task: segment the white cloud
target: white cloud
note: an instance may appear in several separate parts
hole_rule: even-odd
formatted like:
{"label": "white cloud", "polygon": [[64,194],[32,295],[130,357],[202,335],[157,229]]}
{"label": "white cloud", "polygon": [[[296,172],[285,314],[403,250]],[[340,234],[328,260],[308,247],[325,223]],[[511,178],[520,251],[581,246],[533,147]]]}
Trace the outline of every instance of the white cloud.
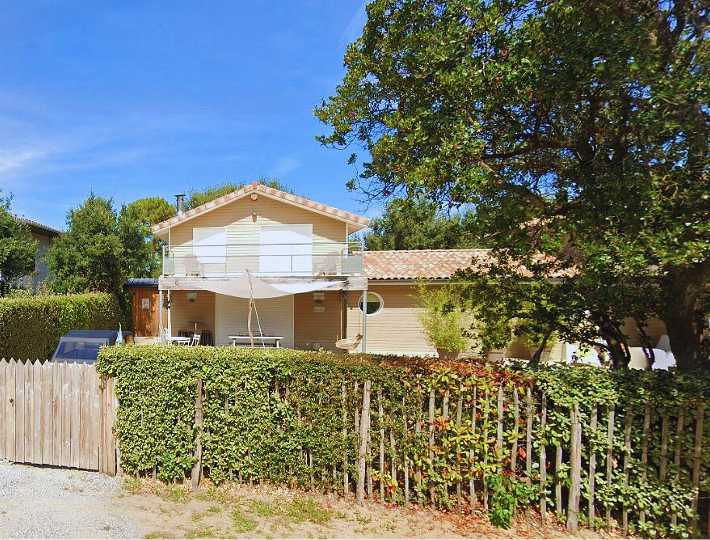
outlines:
{"label": "white cloud", "polygon": [[341,40],[349,44],[353,42],[361,36],[364,25],[367,19],[366,10],[367,1],[361,3],[360,7],[350,20],[345,30],[341,36]]}
{"label": "white cloud", "polygon": [[279,178],[285,176],[294,171],[298,169],[301,165],[301,161],[291,157],[285,157],[278,160],[277,164],[269,171],[268,176],[278,177]]}

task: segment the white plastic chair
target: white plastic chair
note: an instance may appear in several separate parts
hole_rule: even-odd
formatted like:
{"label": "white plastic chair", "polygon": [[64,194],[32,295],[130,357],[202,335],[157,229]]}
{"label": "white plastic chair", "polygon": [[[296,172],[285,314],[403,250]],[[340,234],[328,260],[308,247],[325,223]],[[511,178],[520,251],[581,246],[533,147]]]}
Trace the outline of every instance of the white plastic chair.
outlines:
{"label": "white plastic chair", "polygon": [[190,346],[198,346],[200,343],[200,337],[202,337],[198,334],[193,334],[190,344]]}

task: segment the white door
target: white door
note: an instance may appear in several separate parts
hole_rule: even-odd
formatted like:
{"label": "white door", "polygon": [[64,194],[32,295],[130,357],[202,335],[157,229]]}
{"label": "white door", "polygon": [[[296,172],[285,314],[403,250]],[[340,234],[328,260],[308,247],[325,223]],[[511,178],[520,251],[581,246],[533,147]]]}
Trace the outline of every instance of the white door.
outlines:
{"label": "white door", "polygon": [[263,225],[260,230],[259,260],[259,271],[261,275],[311,275],[313,271],[312,254],[313,250],[312,229],[312,224],[302,225]]}

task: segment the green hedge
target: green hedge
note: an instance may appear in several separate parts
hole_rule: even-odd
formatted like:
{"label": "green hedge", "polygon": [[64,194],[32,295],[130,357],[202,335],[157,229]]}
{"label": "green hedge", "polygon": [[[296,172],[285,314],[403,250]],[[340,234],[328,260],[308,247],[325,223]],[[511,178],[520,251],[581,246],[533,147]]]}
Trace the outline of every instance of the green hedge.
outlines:
{"label": "green hedge", "polygon": [[51,357],[58,343],[60,337],[70,330],[105,329],[117,329],[121,318],[121,312],[116,296],[103,293],[92,293],[88,294],[8,298],[0,300],[0,358],[31,359],[43,360]]}
{"label": "green hedge", "polygon": [[[116,430],[123,469],[131,474],[155,474],[166,481],[188,477],[195,460],[197,380],[203,380],[202,466],[216,483],[226,479],[292,484],[342,492],[347,474],[350,492],[356,488],[359,438],[354,428],[362,413],[364,381],[371,382],[371,429],[367,455],[369,495],[397,502],[411,500],[443,507],[483,505],[493,522],[506,527],[516,507],[545,502],[564,521],[571,486],[570,471],[571,410],[577,406],[582,429],[580,521],[584,522],[590,491],[590,463],[596,463],[592,526],[606,525],[606,513],[646,536],[683,536],[703,525],[710,485],[710,420],[702,424],[710,398],[710,377],[675,376],[666,372],[613,371],[549,366],[534,371],[466,363],[441,363],[407,358],[343,355],[288,350],[131,346],[102,349],[97,369],[115,377],[119,406]],[[612,413],[613,442],[609,444],[609,418]],[[541,463],[547,475],[543,485]]]}

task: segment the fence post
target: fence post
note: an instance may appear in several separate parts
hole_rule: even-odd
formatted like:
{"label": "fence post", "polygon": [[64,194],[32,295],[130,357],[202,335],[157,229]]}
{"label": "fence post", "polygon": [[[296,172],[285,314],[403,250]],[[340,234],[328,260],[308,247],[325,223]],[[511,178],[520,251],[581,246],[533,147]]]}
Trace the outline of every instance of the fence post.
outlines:
{"label": "fence post", "polygon": [[356,500],[359,505],[364,505],[365,480],[366,466],[366,460],[369,432],[370,408],[370,402],[371,380],[366,380],[364,384],[363,401],[360,425],[360,445],[358,455],[358,478]]}
{"label": "fence post", "polygon": [[579,415],[579,406],[575,403],[570,411],[571,426],[570,441],[570,476],[571,484],[568,497],[567,519],[566,526],[569,532],[576,534],[578,530],[578,517],[580,504],[581,484],[581,425]]}
{"label": "fence post", "polygon": [[197,379],[196,390],[197,394],[195,408],[195,423],[197,430],[195,441],[195,462],[193,466],[191,474],[192,486],[193,489],[197,489],[202,476],[202,446],[201,437],[203,429],[203,412],[202,393],[203,383],[202,379]]}

